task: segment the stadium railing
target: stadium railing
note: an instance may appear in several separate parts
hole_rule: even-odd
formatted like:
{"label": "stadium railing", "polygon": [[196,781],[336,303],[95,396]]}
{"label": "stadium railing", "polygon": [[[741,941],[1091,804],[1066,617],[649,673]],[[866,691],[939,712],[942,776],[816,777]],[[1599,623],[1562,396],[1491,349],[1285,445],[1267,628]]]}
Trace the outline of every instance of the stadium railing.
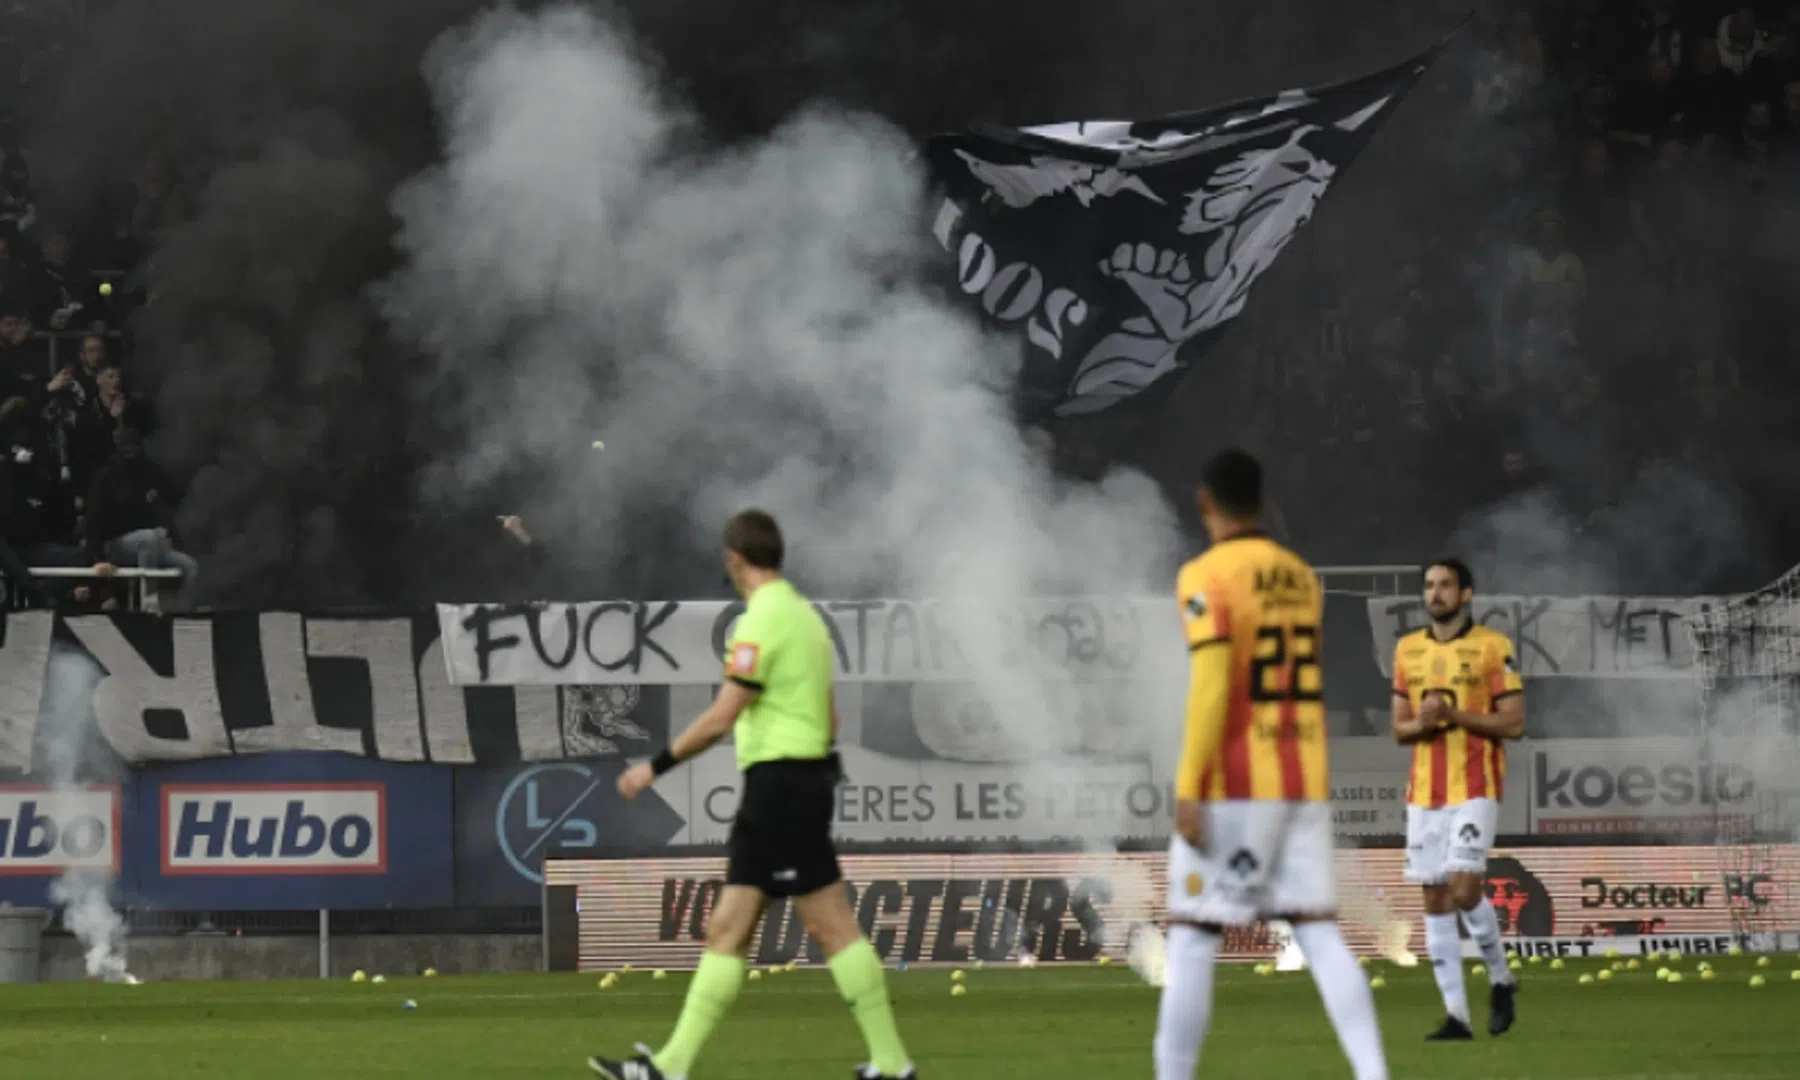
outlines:
{"label": "stadium railing", "polygon": [[[35,567],[30,569],[34,577],[42,579],[83,579],[98,582],[124,580],[131,583],[132,587],[127,594],[127,609],[134,611],[152,611],[156,608],[152,600],[155,582],[181,578],[181,571],[174,569],[149,569],[130,567],[120,567],[111,575],[100,575],[90,567]],[[9,607],[15,610],[25,608],[17,589],[12,588],[9,595]]]}

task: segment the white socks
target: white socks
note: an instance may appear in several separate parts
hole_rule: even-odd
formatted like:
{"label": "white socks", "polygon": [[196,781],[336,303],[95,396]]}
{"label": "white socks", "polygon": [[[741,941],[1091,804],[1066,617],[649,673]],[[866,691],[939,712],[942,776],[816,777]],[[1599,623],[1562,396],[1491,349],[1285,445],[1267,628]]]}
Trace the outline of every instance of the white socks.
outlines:
{"label": "white socks", "polygon": [[1167,934],[1165,976],[1154,1043],[1155,1080],[1193,1080],[1202,1047],[1209,1025],[1214,993],[1214,972],[1219,938],[1188,924],[1171,924]]}
{"label": "white socks", "polygon": [[1496,914],[1488,898],[1484,895],[1476,907],[1462,913],[1461,917],[1471,936],[1481,951],[1490,984],[1505,985],[1514,981],[1502,943]]}
{"label": "white socks", "polygon": [[[1161,998],[1154,1048],[1156,1080],[1193,1080],[1209,1025],[1214,995],[1214,968],[1220,939],[1189,925],[1174,924],[1168,930],[1166,975]],[[1294,925],[1294,939],[1303,953],[1356,1080],[1389,1080],[1374,1002],[1365,974],[1334,922],[1308,922]]]}
{"label": "white socks", "polygon": [[1295,939],[1303,952],[1341,1046],[1352,1067],[1355,1080],[1387,1080],[1388,1073],[1375,1006],[1366,975],[1334,922],[1307,922],[1294,925]]}
{"label": "white socks", "polygon": [[1425,921],[1427,950],[1438,987],[1443,998],[1447,1014],[1467,1025],[1470,1021],[1466,992],[1457,915],[1453,913],[1438,915],[1426,914]]}

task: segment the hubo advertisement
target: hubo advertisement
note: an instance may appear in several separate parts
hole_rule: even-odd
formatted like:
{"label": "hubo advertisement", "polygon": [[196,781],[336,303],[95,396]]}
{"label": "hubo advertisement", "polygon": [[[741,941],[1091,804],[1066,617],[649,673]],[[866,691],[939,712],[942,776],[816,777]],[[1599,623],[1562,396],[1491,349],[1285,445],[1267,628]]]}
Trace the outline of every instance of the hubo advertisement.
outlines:
{"label": "hubo advertisement", "polygon": [[[1123,959],[1134,927],[1160,921],[1169,886],[1163,852],[1102,855],[933,855],[847,856],[842,862],[853,908],[878,952],[890,963],[953,964],[1031,959],[1039,962],[1090,961],[1102,954]],[[1661,951],[1707,954],[1772,943],[1800,917],[1800,846],[1772,848],[1765,866],[1753,872],[1722,873],[1719,850],[1709,847],[1515,849],[1494,854],[1486,885],[1509,949],[1522,955],[1572,956]],[[581,971],[631,965],[670,968],[693,967],[703,947],[705,916],[722,888],[722,857],[659,859],[551,859],[542,868],[548,897],[572,894],[575,948],[549,951],[578,957]],[[1387,926],[1399,920],[1417,934],[1423,912],[1418,887],[1403,880],[1403,850],[1338,851],[1340,914],[1353,949],[1378,956]],[[821,962],[789,902],[772,902],[750,949],[753,963]],[[1241,959],[1267,956],[1276,948],[1264,927],[1228,934],[1221,955]]]}

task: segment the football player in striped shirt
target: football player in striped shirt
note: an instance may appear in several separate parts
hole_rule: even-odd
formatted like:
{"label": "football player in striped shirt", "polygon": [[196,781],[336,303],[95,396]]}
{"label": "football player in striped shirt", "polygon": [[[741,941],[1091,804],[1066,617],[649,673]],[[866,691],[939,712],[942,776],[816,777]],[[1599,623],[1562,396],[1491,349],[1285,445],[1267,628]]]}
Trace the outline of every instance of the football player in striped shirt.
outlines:
{"label": "football player in striped shirt", "polygon": [[1485,890],[1486,861],[1494,838],[1506,771],[1505,741],[1521,738],[1526,726],[1522,683],[1512,643],[1503,634],[1472,622],[1473,575],[1463,562],[1449,557],[1425,567],[1422,592],[1430,624],[1396,642],[1391,723],[1396,741],[1413,749],[1408,793],[1406,878],[1423,886],[1427,949],[1448,1016],[1429,1039],[1443,1041],[1472,1039],[1458,927],[1459,916],[1482,953],[1490,986],[1489,1034],[1502,1034],[1514,1024],[1517,985],[1501,943],[1497,918]]}
{"label": "football player in striped shirt", "polygon": [[1176,833],[1170,845],[1166,971],[1154,1047],[1156,1080],[1192,1080],[1212,1012],[1215,961],[1224,929],[1277,919],[1290,922],[1356,1080],[1388,1080],[1385,1055],[1369,982],[1339,930],[1333,862],[1334,842],[1320,645],[1323,597],[1317,576],[1304,560],[1259,531],[1263,499],[1262,468],[1252,456],[1227,450],[1206,465],[1198,504],[1212,547],[1180,570],[1176,591],[1190,656],[1190,685],[1183,744],[1176,775]]}

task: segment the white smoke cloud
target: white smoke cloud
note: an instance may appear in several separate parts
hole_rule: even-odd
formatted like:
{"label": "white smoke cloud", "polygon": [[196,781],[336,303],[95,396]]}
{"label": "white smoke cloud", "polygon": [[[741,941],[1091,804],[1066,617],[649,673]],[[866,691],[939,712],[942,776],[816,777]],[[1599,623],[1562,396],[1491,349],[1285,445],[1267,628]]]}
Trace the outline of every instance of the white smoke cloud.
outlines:
{"label": "white smoke cloud", "polygon": [[[43,757],[44,773],[51,787],[56,820],[67,821],[69,815],[60,812],[65,800],[87,789],[92,779],[93,763],[84,760],[90,737],[89,713],[95,688],[104,674],[98,664],[81,650],[53,645],[47,661],[38,738]],[[87,976],[111,982],[136,982],[127,970],[125,954],[126,926],[110,898],[115,875],[109,870],[78,868],[67,870],[51,884],[50,899],[62,913],[63,926],[83,945]]]}
{"label": "white smoke cloud", "polygon": [[[877,594],[950,598],[987,609],[1048,592],[1116,595],[1166,592],[1176,562],[1175,520],[1150,479],[1121,471],[1088,486],[1054,479],[1042,447],[1019,429],[1008,408],[1016,345],[991,338],[926,284],[925,186],[909,142],[881,119],[815,108],[751,145],[701,150],[683,107],[668,96],[618,26],[568,7],[537,16],[492,13],[438,42],[425,62],[447,144],[444,163],[402,185],[394,197],[406,266],[379,291],[386,316],[433,358],[432,401],[454,403],[473,373],[509,372],[502,394],[462,403],[452,419],[468,445],[440,459],[428,499],[452,504],[523,473],[558,494],[533,517],[571,530],[599,554],[623,557],[616,516],[649,493],[681,492],[690,542],[712,549],[728,515],[753,504],[774,512],[789,536],[791,572],[815,596]],[[1028,672],[1001,673],[998,634],[961,640],[1006,740],[991,756],[1028,758],[1053,748],[1046,684]],[[1145,645],[1170,676],[1114,705],[1134,719],[1114,750],[1145,744],[1167,752],[1177,729],[1183,651],[1147,631]]]}

